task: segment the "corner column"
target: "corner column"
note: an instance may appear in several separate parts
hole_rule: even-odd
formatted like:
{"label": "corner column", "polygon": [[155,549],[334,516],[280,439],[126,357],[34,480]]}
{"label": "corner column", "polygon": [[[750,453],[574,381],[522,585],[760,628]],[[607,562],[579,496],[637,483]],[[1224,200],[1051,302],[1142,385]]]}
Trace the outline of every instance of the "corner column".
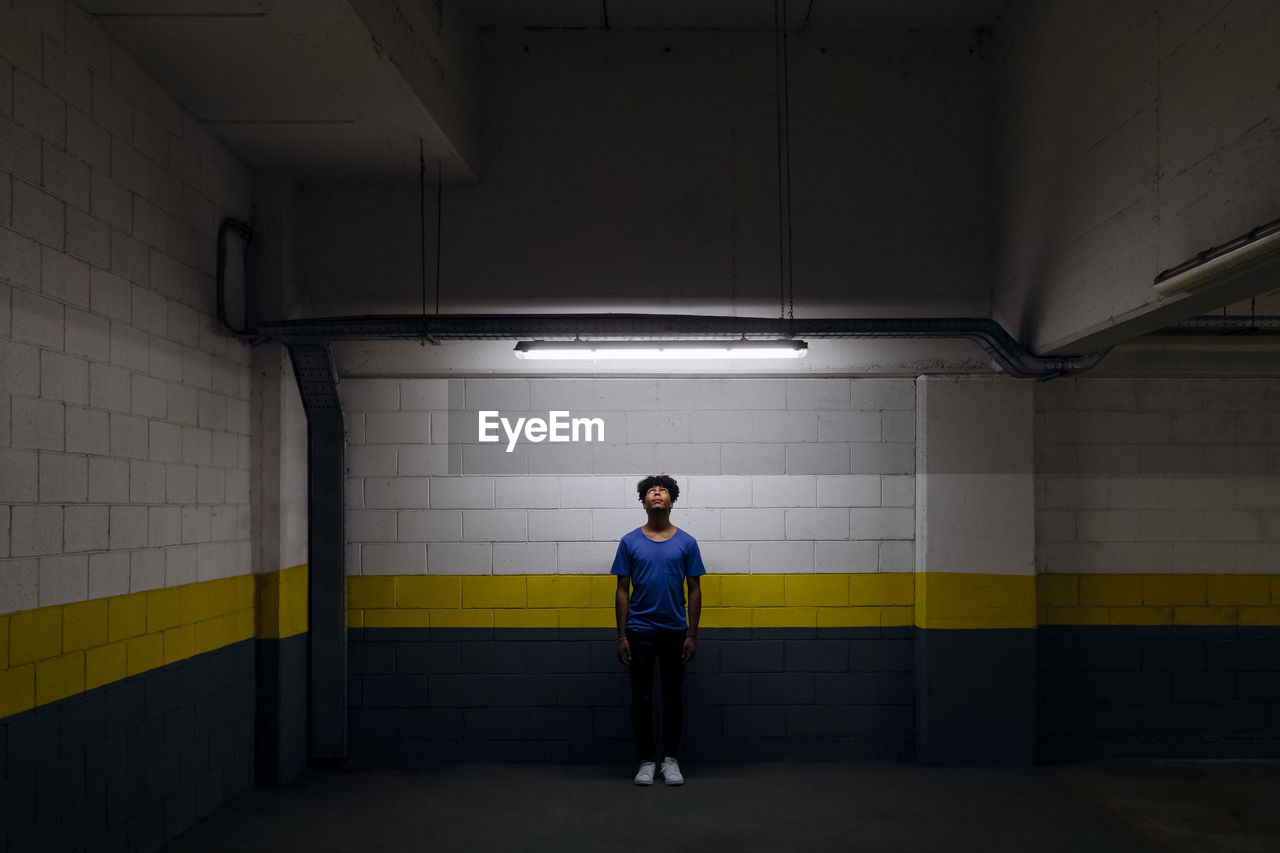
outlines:
{"label": "corner column", "polygon": [[291,344],[288,348],[307,421],[309,596],[309,757],[311,765],[338,765],[345,760],[347,751],[347,724],[346,612],[344,550],[345,436],[343,416],[337,392],[337,376],[326,344]]}
{"label": "corner column", "polygon": [[1026,764],[1036,762],[1036,642],[1033,455],[1034,423],[1033,387],[1029,382],[992,378],[921,377],[917,380],[916,493],[916,759],[923,764]]}
{"label": "corner column", "polygon": [[251,520],[256,588],[257,704],[255,757],[259,784],[285,784],[305,769],[307,761],[308,571],[306,422],[285,349],[277,343],[264,343],[253,348],[253,374],[252,491],[253,499]]}

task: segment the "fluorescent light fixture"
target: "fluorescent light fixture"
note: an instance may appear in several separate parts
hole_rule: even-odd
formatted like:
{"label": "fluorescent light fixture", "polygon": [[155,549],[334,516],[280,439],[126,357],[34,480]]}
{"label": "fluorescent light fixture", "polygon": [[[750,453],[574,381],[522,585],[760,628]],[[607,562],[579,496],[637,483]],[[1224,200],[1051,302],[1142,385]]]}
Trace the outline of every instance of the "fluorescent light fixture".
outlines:
{"label": "fluorescent light fixture", "polygon": [[778,340],[682,340],[612,341],[521,341],[514,347],[515,356],[524,359],[570,360],[615,359],[735,359],[802,358],[807,352],[807,341],[782,339]]}
{"label": "fluorescent light fixture", "polygon": [[1273,280],[1280,255],[1280,220],[1276,220],[1226,244],[1209,249],[1187,262],[1162,273],[1155,279],[1154,288],[1162,297],[1184,292],[1201,292],[1248,274],[1257,276],[1260,281]]}

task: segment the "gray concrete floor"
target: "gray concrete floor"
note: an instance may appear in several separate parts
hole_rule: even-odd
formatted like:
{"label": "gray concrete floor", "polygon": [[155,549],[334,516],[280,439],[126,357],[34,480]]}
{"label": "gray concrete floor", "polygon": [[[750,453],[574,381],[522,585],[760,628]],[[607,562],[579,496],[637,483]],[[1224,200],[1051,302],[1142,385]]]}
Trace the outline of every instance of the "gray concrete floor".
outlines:
{"label": "gray concrete floor", "polygon": [[1143,761],[1005,768],[933,767],[881,762],[688,765],[686,786],[639,788],[630,783],[635,768],[593,765],[441,765],[409,770],[311,771],[289,786],[257,790],[194,826],[165,849],[169,851],[338,851],[483,850],[506,851],[916,851],[927,850],[1038,851],[1280,851],[1280,761]]}

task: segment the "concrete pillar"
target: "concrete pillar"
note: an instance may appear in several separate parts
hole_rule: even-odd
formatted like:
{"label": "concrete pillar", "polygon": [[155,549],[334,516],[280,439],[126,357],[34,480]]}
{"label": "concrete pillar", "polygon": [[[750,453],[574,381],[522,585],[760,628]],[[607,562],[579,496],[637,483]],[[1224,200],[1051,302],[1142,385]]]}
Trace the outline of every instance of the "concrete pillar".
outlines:
{"label": "concrete pillar", "polygon": [[345,545],[345,430],[333,363],[326,344],[293,344],[288,350],[307,420],[307,483],[309,576],[308,601],[309,625],[308,649],[309,757],[311,764],[335,765],[345,760],[348,691],[347,676],[347,626],[344,555]]}
{"label": "concrete pillar", "polygon": [[1033,387],[1029,382],[986,378],[921,377],[917,380],[916,495],[916,656],[917,760],[929,764],[972,763],[995,764],[1033,763],[1036,758],[1036,632],[1034,548]]}
{"label": "concrete pillar", "polygon": [[[308,586],[307,421],[285,347],[271,342],[254,347],[252,355],[251,417],[251,537],[257,589],[256,614],[257,657],[256,774],[259,784],[283,784],[305,769],[308,756]],[[290,183],[266,177],[255,180],[250,316],[252,321],[283,317],[285,285],[292,272],[290,230],[295,206]]]}

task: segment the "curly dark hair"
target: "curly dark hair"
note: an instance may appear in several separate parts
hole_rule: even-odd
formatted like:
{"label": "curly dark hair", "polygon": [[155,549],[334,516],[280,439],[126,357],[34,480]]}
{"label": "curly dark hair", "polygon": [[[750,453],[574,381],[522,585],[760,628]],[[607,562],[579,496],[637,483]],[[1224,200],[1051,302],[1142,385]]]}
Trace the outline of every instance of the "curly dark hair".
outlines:
{"label": "curly dark hair", "polygon": [[666,474],[650,475],[641,480],[637,485],[639,500],[643,502],[646,492],[654,486],[661,486],[667,489],[673,504],[677,501],[679,494],[679,486],[674,478]]}

